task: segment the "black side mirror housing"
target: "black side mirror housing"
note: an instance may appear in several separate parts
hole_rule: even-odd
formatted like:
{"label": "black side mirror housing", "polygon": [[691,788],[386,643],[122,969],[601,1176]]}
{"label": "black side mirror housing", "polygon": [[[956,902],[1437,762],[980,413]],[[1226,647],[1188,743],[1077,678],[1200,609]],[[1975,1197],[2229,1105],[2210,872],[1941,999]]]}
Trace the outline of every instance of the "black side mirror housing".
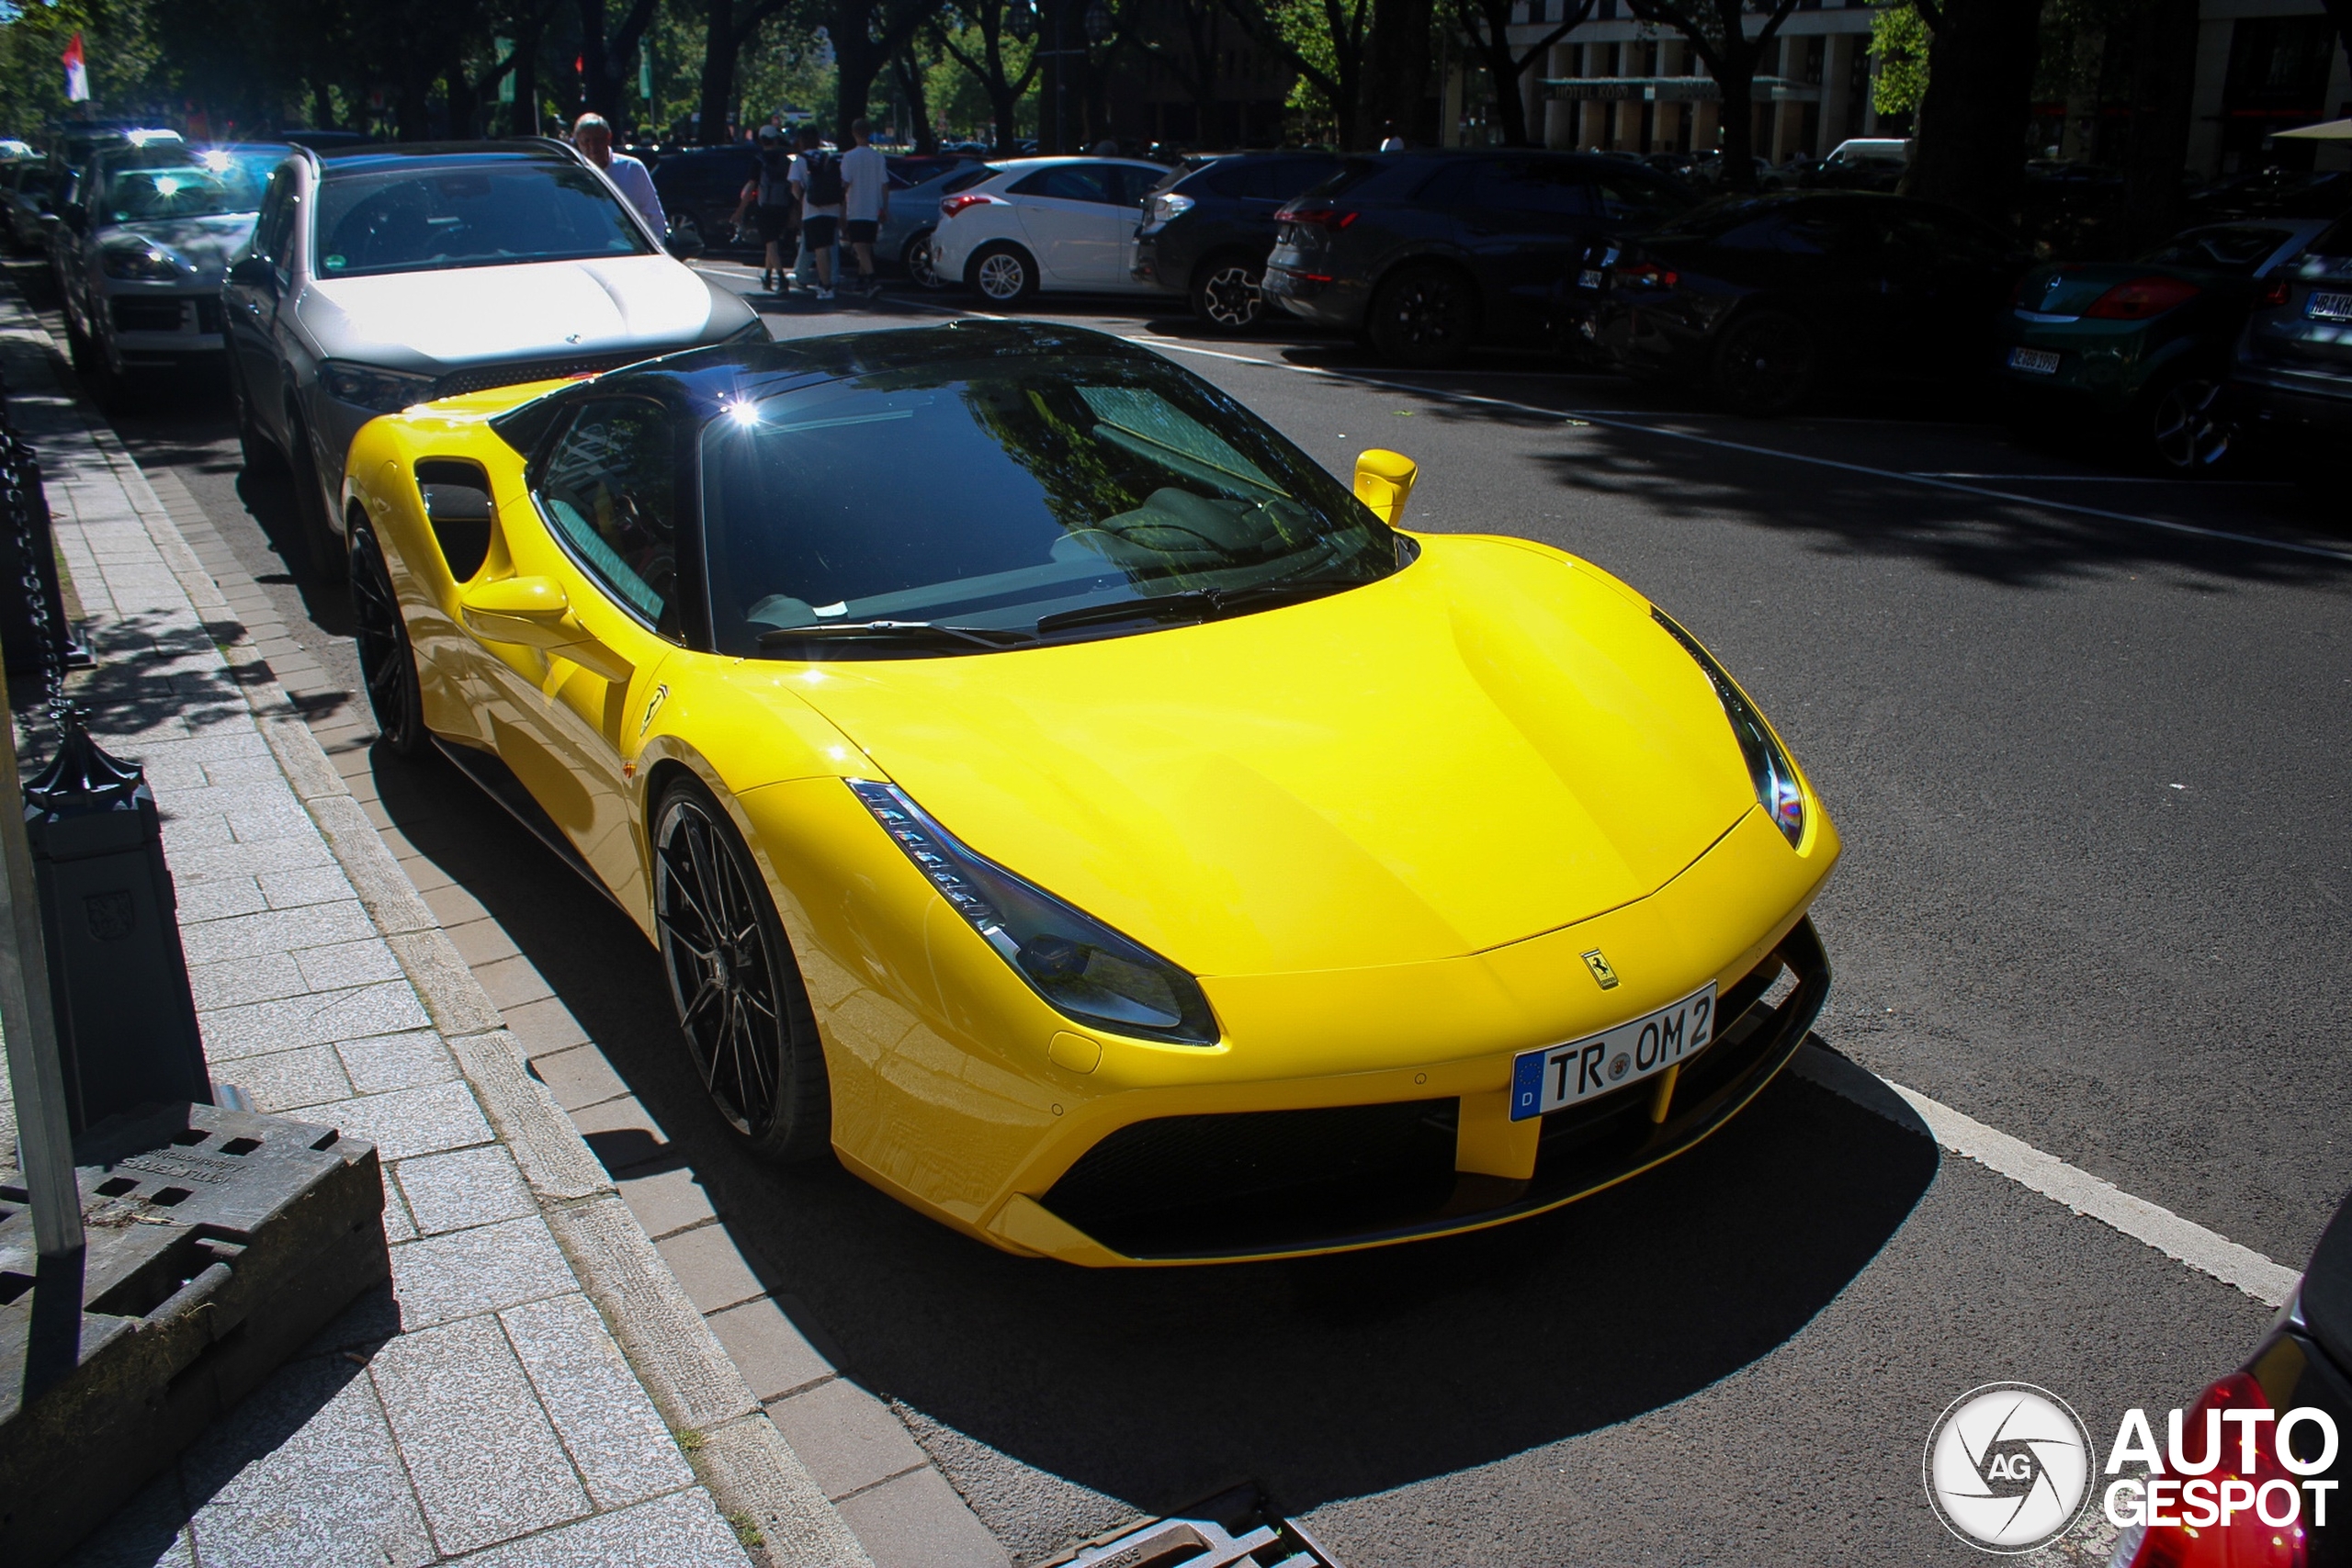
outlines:
{"label": "black side mirror housing", "polygon": [[691,229],[673,231],[666,243],[666,248],[673,257],[682,261],[690,260],[702,254],[705,249],[704,243],[698,232]]}
{"label": "black side mirror housing", "polygon": [[237,260],[229,267],[228,276],[231,282],[242,286],[274,290],[276,278],[274,267],[266,258],[256,255],[247,255]]}

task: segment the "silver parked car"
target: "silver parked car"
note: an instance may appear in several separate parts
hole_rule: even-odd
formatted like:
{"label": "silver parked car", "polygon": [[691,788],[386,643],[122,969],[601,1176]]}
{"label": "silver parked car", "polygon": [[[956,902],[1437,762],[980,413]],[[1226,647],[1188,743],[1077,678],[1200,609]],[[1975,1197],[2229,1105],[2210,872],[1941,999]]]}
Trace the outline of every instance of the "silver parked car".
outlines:
{"label": "silver parked car", "polygon": [[175,142],[109,150],[95,154],[73,186],[51,236],[51,255],[74,360],[100,402],[118,403],[138,372],[218,365],[223,347],[220,293],[229,261],[248,241],[270,169],[292,150],[283,143],[197,149]]}
{"label": "silver parked car", "polygon": [[526,381],[595,373],[685,348],[768,335],[753,309],[669,254],[605,175],[568,146],[551,141],[373,144],[319,152],[300,148],[273,175],[249,248],[232,265],[222,297],[231,349],[230,382],[246,465],[289,464],[312,568],[331,581],[345,570],[341,482],[350,440],[369,419],[410,405]]}

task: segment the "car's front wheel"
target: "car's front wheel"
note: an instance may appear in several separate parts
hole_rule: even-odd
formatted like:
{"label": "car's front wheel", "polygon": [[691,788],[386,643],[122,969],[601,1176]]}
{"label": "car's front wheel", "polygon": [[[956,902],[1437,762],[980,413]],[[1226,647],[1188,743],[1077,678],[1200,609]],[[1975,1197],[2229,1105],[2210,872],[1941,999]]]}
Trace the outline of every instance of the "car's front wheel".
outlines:
{"label": "car's front wheel", "polygon": [[909,277],[920,287],[928,289],[936,289],[944,287],[944,281],[939,276],[933,264],[932,254],[933,229],[921,229],[913,234],[903,248],[901,259]]}
{"label": "car's front wheel", "polygon": [[759,871],[731,818],[700,781],[681,775],[662,792],[654,818],[655,911],[662,955],[692,1066],[723,1118],[757,1156],[781,1163],[822,1156],[831,1145],[830,1089],[822,1052],[797,964]]}
{"label": "car's front wheel", "polygon": [[2227,462],[2236,438],[2235,426],[2223,407],[2223,389],[2217,377],[2192,370],[2161,383],[2143,399],[2137,422],[2143,454],[2159,471],[2185,478],[2215,472]]}
{"label": "car's front wheel", "polygon": [[1476,338],[1479,311],[1474,284],[1455,267],[1441,265],[1414,265],[1400,268],[1382,284],[1374,296],[1365,327],[1374,346],[1385,359],[1419,368],[1450,365],[1464,355]]}
{"label": "car's front wheel", "polygon": [[967,265],[967,284],[990,303],[1004,309],[1023,305],[1036,294],[1038,286],[1035,262],[1023,248],[1001,241],[981,247]]}
{"label": "car's front wheel", "polygon": [[348,568],[356,643],[368,697],[384,743],[401,758],[417,756],[430,739],[422,717],[422,695],[413,650],[383,552],[370,527],[355,519],[347,532],[349,547]]}
{"label": "car's front wheel", "polygon": [[1709,382],[1717,400],[1731,412],[1758,417],[1784,414],[1802,405],[1812,391],[1819,368],[1819,350],[1811,329],[1795,317],[1780,311],[1761,310],[1736,319],[1724,331],[1712,363]]}
{"label": "car's front wheel", "polygon": [[1244,256],[1216,258],[1202,268],[1193,286],[1192,303],[1195,317],[1213,331],[1241,333],[1253,328],[1264,318],[1265,307],[1261,288],[1263,263],[1253,265]]}

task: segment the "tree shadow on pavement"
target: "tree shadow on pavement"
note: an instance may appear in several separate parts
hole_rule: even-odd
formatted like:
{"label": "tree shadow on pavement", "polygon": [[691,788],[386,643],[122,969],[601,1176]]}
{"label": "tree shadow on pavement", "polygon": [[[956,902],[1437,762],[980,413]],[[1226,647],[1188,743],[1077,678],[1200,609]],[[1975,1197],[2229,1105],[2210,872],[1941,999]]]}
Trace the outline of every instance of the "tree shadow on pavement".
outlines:
{"label": "tree shadow on pavement", "polygon": [[[1684,1397],[1772,1351],[1840,1293],[1903,1224],[1938,1168],[1934,1144],[1821,1089],[1783,1077],[1718,1135],[1675,1161],[1564,1211],[1477,1235],[1328,1258],[1206,1268],[1095,1271],[1000,1254],[912,1213],[831,1164],[778,1170],[748,1158],[711,1110],[684,1056],[654,952],[627,916],[594,896],[446,764],[401,765],[379,750],[377,782],[394,823],[487,907],[558,994],[668,1136],[605,1137],[596,1148],[619,1175],[689,1167],[761,1277],[865,1386],[1025,1465],[1161,1513],[1242,1478],[1259,1480],[1293,1509],[1455,1471],[1611,1424]],[[986,1492],[986,1476],[957,1475],[968,1491]]]}

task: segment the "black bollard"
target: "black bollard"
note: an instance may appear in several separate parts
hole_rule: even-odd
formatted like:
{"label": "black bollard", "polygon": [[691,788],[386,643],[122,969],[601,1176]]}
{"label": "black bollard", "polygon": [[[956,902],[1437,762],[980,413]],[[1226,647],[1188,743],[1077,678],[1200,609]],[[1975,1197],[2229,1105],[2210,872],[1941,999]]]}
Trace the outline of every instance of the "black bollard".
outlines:
{"label": "black bollard", "polygon": [[107,755],[89,737],[78,713],[67,708],[58,757],[25,784],[26,821],[40,892],[71,1128],[74,1135],[108,1116],[151,1101],[214,1102],[175,916],[175,894],[162,846],[157,808],[141,769]]}

